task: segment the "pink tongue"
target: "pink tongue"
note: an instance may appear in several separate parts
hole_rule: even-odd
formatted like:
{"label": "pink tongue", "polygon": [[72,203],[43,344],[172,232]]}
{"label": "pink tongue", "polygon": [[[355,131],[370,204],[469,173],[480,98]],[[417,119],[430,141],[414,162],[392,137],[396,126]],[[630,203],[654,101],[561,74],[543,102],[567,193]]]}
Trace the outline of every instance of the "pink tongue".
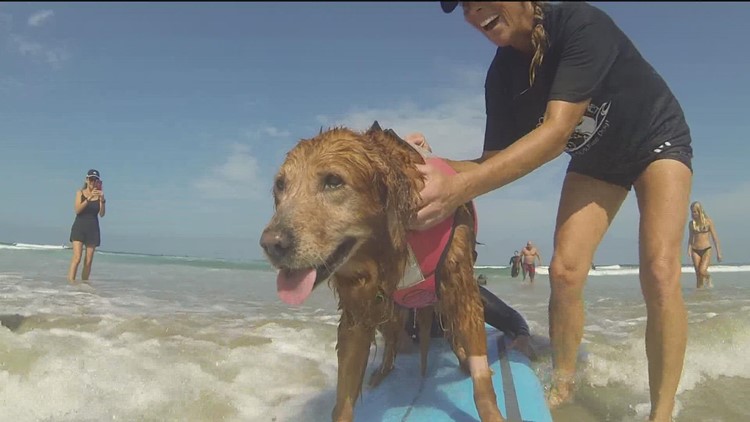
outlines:
{"label": "pink tongue", "polygon": [[306,270],[281,270],[277,277],[277,291],[279,298],[289,305],[298,305],[302,304],[312,291],[316,277],[316,269],[308,269]]}

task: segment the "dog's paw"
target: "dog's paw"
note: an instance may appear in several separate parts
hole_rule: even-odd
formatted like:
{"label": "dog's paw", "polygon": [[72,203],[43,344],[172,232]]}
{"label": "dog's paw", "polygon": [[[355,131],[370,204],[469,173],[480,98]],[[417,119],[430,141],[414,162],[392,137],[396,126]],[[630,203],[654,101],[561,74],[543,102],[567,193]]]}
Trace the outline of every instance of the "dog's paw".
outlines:
{"label": "dog's paw", "polygon": [[477,408],[480,418],[481,422],[503,422],[505,421],[496,403],[491,401],[483,400],[476,401]]}
{"label": "dog's paw", "polygon": [[379,369],[374,370],[371,375],[368,384],[370,388],[374,388],[378,386],[382,381],[384,379],[389,375],[392,370],[392,368],[385,369],[381,368],[377,368]]}

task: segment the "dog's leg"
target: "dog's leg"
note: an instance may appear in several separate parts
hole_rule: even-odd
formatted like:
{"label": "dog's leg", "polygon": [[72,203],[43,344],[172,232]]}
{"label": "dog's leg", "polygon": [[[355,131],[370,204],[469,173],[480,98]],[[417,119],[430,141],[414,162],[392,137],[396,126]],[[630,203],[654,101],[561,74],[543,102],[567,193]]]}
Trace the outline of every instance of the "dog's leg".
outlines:
{"label": "dog's leg", "polygon": [[429,306],[417,310],[416,317],[417,323],[419,328],[421,368],[421,374],[423,378],[426,375],[428,354],[431,337],[431,329],[434,312],[433,306]]}
{"label": "dog's leg", "polygon": [[[468,357],[464,348],[461,342],[456,338],[454,330],[448,325],[444,334],[448,341],[452,349],[458,360],[460,369],[467,375],[470,375],[470,372],[468,364]],[[438,314],[438,318],[442,321],[446,320],[445,319],[442,314]]]}
{"label": "dog's leg", "polygon": [[[474,280],[472,258],[474,236],[469,225],[474,226],[467,209],[462,206],[457,214],[457,223],[450,249],[442,267],[438,269],[441,282],[439,308],[451,331],[455,351],[464,350],[467,355],[465,359],[473,382],[475,404],[482,422],[495,422],[504,420],[497,405],[497,399],[493,386],[487,356],[487,343],[484,319],[484,310],[477,284]],[[461,360],[462,356],[456,356]]]}
{"label": "dog's leg", "polygon": [[[338,283],[339,307],[342,311],[342,316],[339,324],[337,350],[338,360],[337,397],[332,416],[333,422],[352,422],[355,402],[361,393],[371,344],[375,338],[376,327],[384,323],[389,327],[389,332],[396,337],[399,333],[398,329],[403,330],[403,326],[394,327],[401,319],[399,314],[395,311],[393,302],[378,290],[381,283],[375,282],[376,277],[367,277],[359,280]],[[386,339],[390,345],[386,347],[386,361],[387,365],[392,365],[395,354],[397,343],[390,333]]]}
{"label": "dog's leg", "polygon": [[360,321],[355,320],[349,312],[343,312],[338,329],[337,355],[338,359],[337,396],[331,419],[335,422],[353,422],[353,409],[355,401],[360,395],[370,347],[375,335],[375,327],[367,325]]}
{"label": "dog's leg", "polygon": [[375,387],[392,371],[397,353],[402,331],[404,330],[404,320],[401,312],[393,312],[390,319],[378,327],[384,337],[384,353],[381,367],[372,372],[369,382],[369,387]]}

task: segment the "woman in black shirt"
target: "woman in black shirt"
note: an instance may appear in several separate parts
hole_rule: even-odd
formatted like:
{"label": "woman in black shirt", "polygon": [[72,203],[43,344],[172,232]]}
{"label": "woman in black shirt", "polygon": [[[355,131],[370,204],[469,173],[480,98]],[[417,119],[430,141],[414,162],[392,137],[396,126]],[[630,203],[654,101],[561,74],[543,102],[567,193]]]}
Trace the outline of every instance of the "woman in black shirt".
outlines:
{"label": "woman in black shirt", "polygon": [[[448,161],[460,173],[451,177],[427,165],[418,166],[427,178],[415,229],[427,229],[453,212],[459,205],[515,181],[565,152],[572,156],[562,188],[554,237],[555,251],[550,267],[550,335],[553,349],[555,377],[548,401],[553,407],[572,398],[577,352],[584,331],[583,287],[595,251],[631,187],[635,188],[640,214],[640,278],[647,311],[646,345],[651,399],[651,420],[670,420],[685,355],[687,319],[680,287],[681,247],[692,178],[690,132],[680,106],[668,86],[609,17],[597,8],[582,2],[461,2],[465,19],[498,47],[485,81],[486,125],[483,156],[471,161]],[[406,139],[418,145],[427,144],[423,136],[414,133]],[[440,2],[445,12],[451,12],[459,2]]]}

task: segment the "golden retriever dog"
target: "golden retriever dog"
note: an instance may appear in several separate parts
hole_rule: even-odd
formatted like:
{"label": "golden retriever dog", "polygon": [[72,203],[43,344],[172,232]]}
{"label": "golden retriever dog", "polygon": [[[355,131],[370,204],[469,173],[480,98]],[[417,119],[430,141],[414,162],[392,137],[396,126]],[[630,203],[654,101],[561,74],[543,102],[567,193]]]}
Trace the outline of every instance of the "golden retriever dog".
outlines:
{"label": "golden retriever dog", "polygon": [[[403,327],[403,308],[393,300],[404,277],[411,250],[408,243],[409,224],[416,217],[424,181],[415,165],[425,163],[425,159],[416,149],[389,130],[383,131],[376,122],[368,131],[358,132],[345,128],[329,129],[310,139],[302,139],[288,153],[275,178],[273,188],[274,214],[261,236],[260,243],[270,263],[279,270],[277,280],[278,295],[286,303],[296,305],[302,304],[316,286],[328,281],[337,296],[341,317],[338,328],[337,350],[338,364],[336,403],[331,416],[333,421],[353,421],[355,403],[361,392],[371,344],[375,341],[376,329],[382,333],[385,343],[382,366],[374,373],[371,383],[376,384],[391,371]],[[502,421],[487,360],[487,345],[482,301],[473,273],[473,256],[475,240],[473,206],[469,203],[459,207],[454,215],[450,241],[434,274],[437,280],[435,301],[419,311],[417,318],[423,343],[422,370],[424,374],[432,306],[439,315],[447,337],[462,369],[470,375],[473,382],[475,404],[482,421]]]}

